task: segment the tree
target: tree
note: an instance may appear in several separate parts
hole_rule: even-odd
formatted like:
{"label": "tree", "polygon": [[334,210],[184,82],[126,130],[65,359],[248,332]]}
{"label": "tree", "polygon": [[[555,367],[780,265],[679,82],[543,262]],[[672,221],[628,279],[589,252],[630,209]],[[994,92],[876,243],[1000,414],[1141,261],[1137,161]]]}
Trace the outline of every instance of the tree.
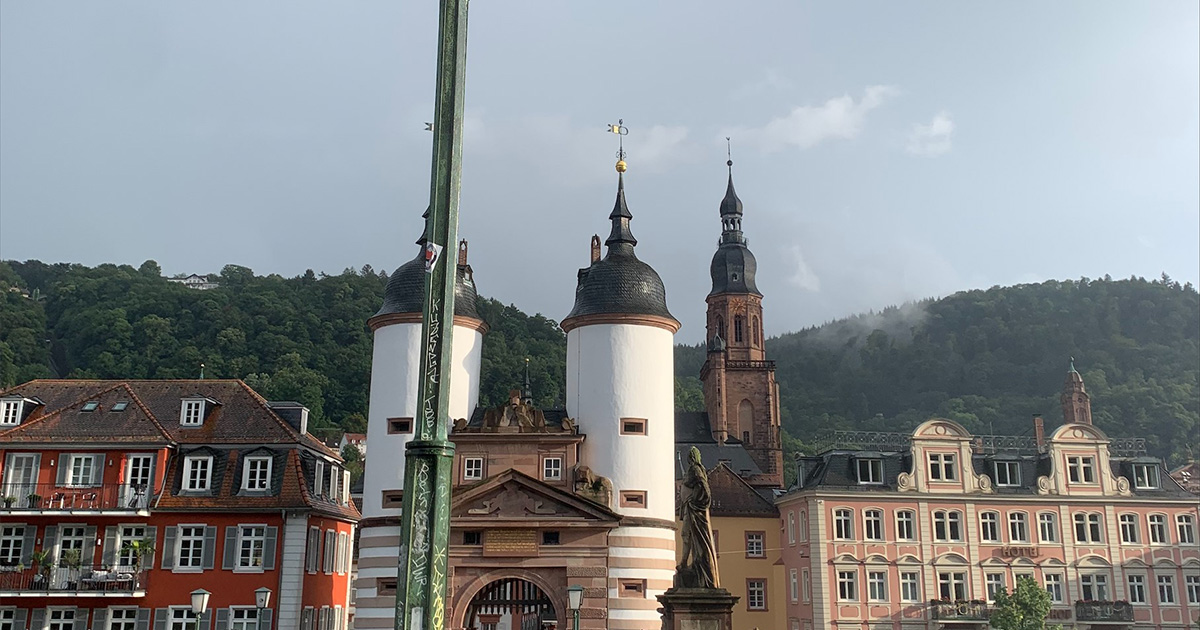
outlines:
{"label": "tree", "polygon": [[996,593],[990,616],[990,625],[1001,630],[1042,630],[1046,627],[1045,620],[1051,608],[1051,599],[1049,593],[1030,577],[1019,577],[1012,595],[1003,587]]}

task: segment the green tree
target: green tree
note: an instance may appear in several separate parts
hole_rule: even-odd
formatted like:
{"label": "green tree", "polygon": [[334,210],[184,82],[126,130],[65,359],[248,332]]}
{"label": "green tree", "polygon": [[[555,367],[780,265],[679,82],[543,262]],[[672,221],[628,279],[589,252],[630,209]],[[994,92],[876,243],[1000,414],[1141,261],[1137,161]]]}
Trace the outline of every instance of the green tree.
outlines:
{"label": "green tree", "polygon": [[1031,578],[1022,576],[1017,578],[1016,586],[1012,594],[1008,593],[1006,588],[1002,588],[996,593],[989,619],[991,626],[1002,630],[1040,630],[1047,628],[1045,620],[1051,608],[1051,599],[1049,593]]}

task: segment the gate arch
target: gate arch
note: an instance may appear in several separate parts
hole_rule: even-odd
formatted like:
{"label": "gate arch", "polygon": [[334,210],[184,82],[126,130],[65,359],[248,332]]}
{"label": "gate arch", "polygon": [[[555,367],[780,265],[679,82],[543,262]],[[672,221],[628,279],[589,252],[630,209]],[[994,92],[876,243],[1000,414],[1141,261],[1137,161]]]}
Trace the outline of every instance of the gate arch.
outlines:
{"label": "gate arch", "polygon": [[550,597],[534,582],[516,577],[509,577],[490,581],[476,592],[468,604],[463,622],[466,630],[542,630],[544,620],[557,622],[558,618],[554,604]]}

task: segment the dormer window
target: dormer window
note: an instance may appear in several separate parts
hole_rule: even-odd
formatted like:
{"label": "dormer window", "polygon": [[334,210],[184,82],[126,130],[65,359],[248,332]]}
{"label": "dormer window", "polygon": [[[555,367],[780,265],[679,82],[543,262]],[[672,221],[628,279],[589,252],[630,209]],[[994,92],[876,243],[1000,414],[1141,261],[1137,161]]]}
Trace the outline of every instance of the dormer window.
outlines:
{"label": "dormer window", "polygon": [[193,427],[202,425],[204,416],[204,407],[205,401],[202,399],[185,399],[182,403],[180,422],[181,426]]}
{"label": "dormer window", "polygon": [[928,455],[929,467],[929,479],[936,481],[953,481],[957,479],[955,460],[955,455],[951,453],[932,453]]}
{"label": "dormer window", "polygon": [[1090,456],[1067,456],[1068,474],[1068,478],[1071,483],[1084,483],[1088,484],[1095,483],[1095,471],[1094,458]]}
{"label": "dormer window", "polygon": [[858,482],[861,484],[883,484],[883,474],[882,459],[876,458],[861,458],[857,460],[857,466]]}
{"label": "dormer window", "polygon": [[0,425],[16,425],[20,423],[24,409],[24,399],[19,398],[17,399],[8,399],[0,401]]}
{"label": "dormer window", "polygon": [[243,482],[243,490],[254,491],[265,491],[270,490],[270,486],[273,458],[268,455],[247,457],[244,465]]}
{"label": "dormer window", "polygon": [[325,478],[323,461],[316,461],[315,463],[313,495],[318,497],[324,493],[324,484]]}
{"label": "dormer window", "polygon": [[1134,464],[1133,466],[1135,485],[1136,489],[1159,489],[1159,479],[1158,468],[1156,464]]}
{"label": "dormer window", "polygon": [[183,490],[190,492],[208,492],[211,488],[212,456],[189,456],[185,458],[184,469]]}
{"label": "dormer window", "polygon": [[1011,487],[1020,485],[1020,463],[1016,461],[995,461],[995,485],[998,487]]}

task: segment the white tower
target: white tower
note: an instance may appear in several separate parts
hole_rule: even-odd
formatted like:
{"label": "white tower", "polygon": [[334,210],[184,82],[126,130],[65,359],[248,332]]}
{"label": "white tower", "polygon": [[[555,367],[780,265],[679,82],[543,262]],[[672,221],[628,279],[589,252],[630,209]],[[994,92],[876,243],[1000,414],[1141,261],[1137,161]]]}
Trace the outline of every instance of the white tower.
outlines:
{"label": "white tower", "polygon": [[[417,257],[398,268],[388,280],[382,309],[367,322],[374,334],[367,440],[370,449],[365,468],[355,620],[355,628],[394,628],[395,595],[378,596],[378,578],[395,581],[400,532],[401,496],[405,471],[405,446],[412,439],[417,406],[425,268],[422,250]],[[451,419],[470,418],[478,401],[482,342],[486,326],[476,311],[476,292],[471,268],[467,263],[467,242],[462,240],[459,245],[453,329],[449,413]]]}
{"label": "white tower", "polygon": [[[608,562],[608,628],[620,630],[651,630],[661,627],[656,596],[672,586],[675,567],[674,403],[673,336],[680,326],[667,309],[664,284],[656,271],[635,256],[636,241],[629,229],[632,217],[626,204],[621,174],[605,258],[600,259],[598,239],[593,239],[591,266],[579,271],[574,308],[560,326],[567,332],[567,411],[586,435],[580,459],[596,474],[610,479],[613,489],[612,508],[623,516],[620,526],[611,532]],[[627,595],[640,586],[643,596],[632,598]]]}

